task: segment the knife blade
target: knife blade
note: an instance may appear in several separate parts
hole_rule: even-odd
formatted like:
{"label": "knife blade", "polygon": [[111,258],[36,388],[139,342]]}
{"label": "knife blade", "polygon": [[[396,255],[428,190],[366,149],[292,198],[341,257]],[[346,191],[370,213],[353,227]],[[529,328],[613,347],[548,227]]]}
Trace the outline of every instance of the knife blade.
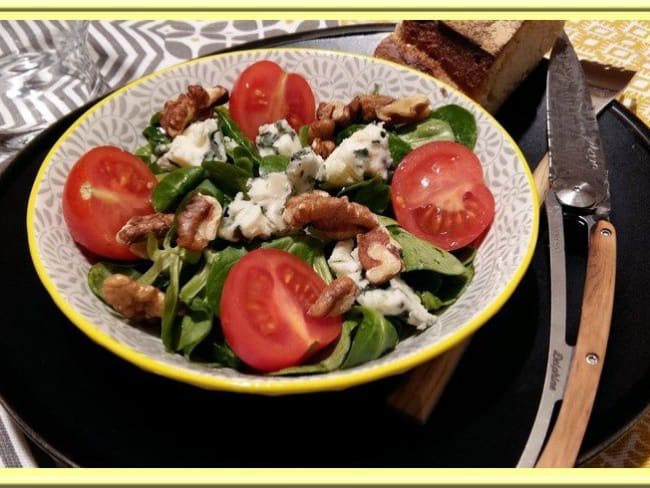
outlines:
{"label": "knife blade", "polygon": [[[586,60],[580,60],[588,85],[594,110],[598,114],[614,99],[618,97],[636,74],[636,71],[615,66],[607,65]],[[536,187],[540,196],[540,203],[544,203],[544,197],[549,187],[549,172],[548,153],[540,161],[536,167],[533,175],[535,180]]]}
{"label": "knife blade", "polygon": [[[536,420],[518,466],[533,466],[543,443],[555,403],[563,398],[557,421],[536,466],[545,467],[574,466],[592,408],[604,360],[612,313],[616,259],[616,240],[614,226],[608,221],[611,208],[605,159],[591,97],[582,68],[566,34],[561,34],[555,43],[549,65],[547,84],[547,100],[550,191],[546,193],[551,275],[551,335],[544,392]],[[565,342],[566,318],[566,287],[563,220],[565,213],[586,223],[589,233],[589,249],[578,338],[574,349]]]}

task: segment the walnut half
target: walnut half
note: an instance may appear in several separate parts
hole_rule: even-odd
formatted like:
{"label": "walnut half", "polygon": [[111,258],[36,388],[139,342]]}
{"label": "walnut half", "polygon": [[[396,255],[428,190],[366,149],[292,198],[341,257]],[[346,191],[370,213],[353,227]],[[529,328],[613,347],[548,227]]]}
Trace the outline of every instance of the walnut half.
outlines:
{"label": "walnut half", "polygon": [[164,293],[153,286],[141,284],[127,276],[122,274],[115,274],[108,277],[103,284],[103,293],[105,301],[125,317],[130,320],[149,320],[162,317],[164,306]]}
{"label": "walnut half", "polygon": [[149,233],[153,233],[158,238],[164,237],[170,228],[174,218],[174,214],[155,213],[142,216],[135,216],[129,219],[116,235],[117,242],[124,244],[132,244],[144,241]]}
{"label": "walnut half", "polygon": [[385,283],[399,274],[402,269],[402,262],[400,256],[401,247],[390,235],[385,227],[378,227],[366,233],[357,235],[357,239],[359,251],[359,259],[362,266],[366,271],[365,275],[369,282],[376,285]]}
{"label": "walnut half", "polygon": [[428,116],[430,112],[430,100],[424,95],[414,95],[412,96],[400,98],[388,104],[377,109],[376,114],[378,119],[385,122],[390,125],[394,125],[417,122],[422,120]]}
{"label": "walnut half", "polygon": [[160,121],[161,126],[169,137],[172,138],[184,131],[186,127],[195,121],[208,116],[210,112],[210,108],[215,105],[226,103],[229,97],[227,89],[219,85],[212,88],[205,88],[199,85],[189,85],[187,93],[182,94],[175,98],[165,102]]}
{"label": "walnut half", "polygon": [[333,138],[335,130],[335,122],[331,119],[320,119],[322,120],[317,120],[311,123],[308,128],[308,139],[313,142],[316,139],[325,140],[329,140]]}
{"label": "walnut half", "polygon": [[352,306],[355,300],[358,288],[354,281],[348,276],[344,276],[333,281],[327,286],[308,310],[307,314],[313,317],[335,316],[340,315],[348,311]]}
{"label": "walnut half", "polygon": [[324,140],[320,138],[314,138],[311,144],[313,151],[324,159],[326,159],[334,150],[336,146],[334,141],[330,140]]}
{"label": "walnut half", "polygon": [[288,225],[294,228],[300,228],[310,225],[331,239],[340,240],[348,239],[378,226],[378,221],[375,215],[366,207],[357,203],[349,201],[347,197],[332,197],[325,191],[314,190],[290,198],[287,202],[283,214],[283,218]]}
{"label": "walnut half", "polygon": [[201,251],[207,247],[208,243],[215,239],[222,215],[222,208],[219,202],[213,197],[197,193],[190,200],[182,211],[178,214],[178,233],[177,242],[178,246],[193,251]]}
{"label": "walnut half", "polygon": [[340,102],[329,102],[331,103],[321,102],[318,107],[316,114],[318,120],[330,120],[338,126],[341,127],[347,127],[352,121],[352,116],[350,107]]}

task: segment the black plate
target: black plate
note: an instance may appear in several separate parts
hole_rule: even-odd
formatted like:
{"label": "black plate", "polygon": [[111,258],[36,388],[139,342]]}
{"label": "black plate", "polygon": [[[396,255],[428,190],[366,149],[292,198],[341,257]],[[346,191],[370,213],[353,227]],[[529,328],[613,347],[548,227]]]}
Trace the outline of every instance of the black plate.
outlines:
{"label": "black plate", "polygon": [[[548,278],[545,225],[541,228],[537,250],[530,268],[511,299],[496,316],[477,333],[434,414],[426,425],[417,427],[385,407],[384,398],[397,379],[391,378],[341,392],[271,398],[207,391],[146,373],[99,347],[65,319],[49,297],[33,270],[27,246],[25,219],[28,194],[41,161],[55,141],[81,113],[81,109],[50,128],[21,153],[3,177],[0,190],[0,211],[5,235],[0,260],[4,282],[0,296],[0,389],[4,403],[36,442],[61,462],[85,466],[186,467],[341,467],[345,466],[390,467],[506,467],[515,465],[530,429],[542,386],[548,335]],[[619,243],[618,273],[612,332],[601,385],[582,450],[582,459],[602,449],[650,404],[650,302],[646,298],[650,283],[650,262],[645,255],[650,247],[650,211],[646,202],[650,173],[650,134],[646,126],[615,102],[600,117],[603,141],[611,173],[612,198]],[[531,163],[538,161],[546,150],[544,105],[545,65],[539,67],[497,116],[519,144]],[[374,48],[376,27],[357,27],[334,30],[327,34],[344,36],[337,41],[364,53]],[[578,303],[582,246],[572,250],[569,280],[573,303]],[[324,35],[320,33],[276,39],[272,45],[287,44]],[[574,323],[578,308],[574,305],[570,318]]]}

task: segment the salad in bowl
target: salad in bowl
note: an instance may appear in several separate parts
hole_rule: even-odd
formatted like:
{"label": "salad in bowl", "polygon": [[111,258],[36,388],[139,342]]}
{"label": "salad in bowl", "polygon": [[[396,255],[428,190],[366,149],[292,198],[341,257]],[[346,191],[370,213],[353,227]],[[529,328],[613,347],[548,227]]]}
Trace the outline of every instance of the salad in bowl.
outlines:
{"label": "salad in bowl", "polygon": [[[304,50],[272,50],[219,56],[157,74],[120,91],[84,116],[54,148],[35,183],[28,218],[37,219],[47,184],[57,187],[60,233],[58,245],[73,253],[71,270],[53,269],[56,259],[41,258],[48,233],[38,225],[29,227],[32,253],[40,276],[63,311],[90,336],[136,364],[159,373],[206,387],[267,393],[284,393],[346,387],[403,370],[444,350],[483,323],[512,292],[532,256],[537,220],[530,174],[516,146],[490,116],[464,97],[430,78],[386,62],[350,55]],[[60,272],[84,277],[72,293],[56,283]],[[330,84],[324,86],[320,76],[330,76]]]}

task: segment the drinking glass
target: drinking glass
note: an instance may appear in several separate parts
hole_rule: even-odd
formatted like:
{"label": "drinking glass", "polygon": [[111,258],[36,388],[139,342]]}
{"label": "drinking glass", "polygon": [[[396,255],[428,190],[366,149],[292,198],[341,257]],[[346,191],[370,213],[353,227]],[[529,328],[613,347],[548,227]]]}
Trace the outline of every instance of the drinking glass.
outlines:
{"label": "drinking glass", "polygon": [[107,88],[96,63],[91,57],[87,44],[89,21],[2,21],[0,25],[0,166],[26,144],[36,134],[77,107],[105,92]]}

